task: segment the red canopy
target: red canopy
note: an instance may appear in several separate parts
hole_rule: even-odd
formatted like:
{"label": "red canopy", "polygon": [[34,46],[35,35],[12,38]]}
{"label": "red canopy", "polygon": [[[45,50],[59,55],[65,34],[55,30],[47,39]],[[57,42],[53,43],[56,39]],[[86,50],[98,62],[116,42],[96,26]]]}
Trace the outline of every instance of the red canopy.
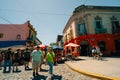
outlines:
{"label": "red canopy", "polygon": [[46,47],[46,45],[41,44],[41,45],[34,46],[34,48],[35,50],[37,46],[39,46],[41,48],[45,49]]}
{"label": "red canopy", "polygon": [[66,47],[78,47],[79,45],[74,43],[70,43],[66,45],[64,46]]}
{"label": "red canopy", "polygon": [[40,46],[39,44],[39,47],[44,48],[46,48],[46,45],[41,44]]}

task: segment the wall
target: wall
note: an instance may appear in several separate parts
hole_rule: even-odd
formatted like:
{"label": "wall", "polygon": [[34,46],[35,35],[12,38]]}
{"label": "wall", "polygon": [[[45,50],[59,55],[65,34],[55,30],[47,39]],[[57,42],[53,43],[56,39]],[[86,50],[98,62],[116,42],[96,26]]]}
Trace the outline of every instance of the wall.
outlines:
{"label": "wall", "polygon": [[[25,45],[26,43],[25,44],[26,40],[26,26],[27,28],[26,24],[0,24],[0,33],[4,34],[3,35],[3,38],[0,38],[0,47],[2,48],[3,47],[7,47],[15,45]],[[17,36],[19,33],[20,37],[18,40]]]}

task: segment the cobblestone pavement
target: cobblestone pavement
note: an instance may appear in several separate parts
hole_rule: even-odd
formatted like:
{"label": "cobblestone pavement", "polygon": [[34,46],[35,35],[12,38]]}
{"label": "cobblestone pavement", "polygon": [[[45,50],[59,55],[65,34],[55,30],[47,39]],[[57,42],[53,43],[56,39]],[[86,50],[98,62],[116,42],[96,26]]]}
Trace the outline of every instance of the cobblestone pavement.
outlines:
{"label": "cobblestone pavement", "polygon": [[[25,71],[24,68],[24,66],[19,66],[19,70],[21,70],[21,72],[12,73],[14,72],[8,73],[2,73],[2,70],[0,70],[0,80],[48,80],[49,74],[48,73],[48,69],[49,69],[48,65],[44,65],[44,63],[42,66],[43,70],[41,71],[39,71],[40,76],[35,77],[33,78],[32,74],[32,70]],[[87,76],[73,71],[65,64],[58,64],[58,66],[54,66],[54,75],[55,75],[52,80],[98,80],[100,79],[92,78]]]}

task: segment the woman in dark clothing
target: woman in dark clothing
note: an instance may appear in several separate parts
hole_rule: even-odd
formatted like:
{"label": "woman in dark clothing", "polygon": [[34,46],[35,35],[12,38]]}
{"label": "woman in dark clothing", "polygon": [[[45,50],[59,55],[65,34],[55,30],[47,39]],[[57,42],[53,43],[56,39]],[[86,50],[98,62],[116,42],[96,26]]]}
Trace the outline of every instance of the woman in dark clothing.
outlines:
{"label": "woman in dark clothing", "polygon": [[[13,51],[12,53],[11,48],[10,48],[4,52],[4,65],[3,63],[4,70],[3,68],[3,73],[10,72],[11,70],[12,63],[12,59]],[[9,69],[7,72],[6,69],[8,65]]]}
{"label": "woman in dark clothing", "polygon": [[19,48],[15,54],[14,52],[13,59],[13,73],[14,71],[14,67],[16,67],[16,71],[18,71],[18,66],[20,58],[20,54],[19,50],[20,52]]}
{"label": "woman in dark clothing", "polygon": [[29,69],[30,56],[30,51],[28,49],[27,47],[23,54],[24,58],[24,60],[25,70]]}

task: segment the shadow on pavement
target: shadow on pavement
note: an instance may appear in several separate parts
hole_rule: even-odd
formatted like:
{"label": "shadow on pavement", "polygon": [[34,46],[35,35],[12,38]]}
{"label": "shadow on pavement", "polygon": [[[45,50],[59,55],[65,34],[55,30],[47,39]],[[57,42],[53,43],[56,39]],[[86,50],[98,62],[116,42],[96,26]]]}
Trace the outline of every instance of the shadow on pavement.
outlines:
{"label": "shadow on pavement", "polygon": [[55,75],[50,79],[53,80],[62,80],[62,76],[60,75]]}
{"label": "shadow on pavement", "polygon": [[3,71],[3,73],[10,73],[10,71]]}
{"label": "shadow on pavement", "polygon": [[33,69],[31,68],[27,69],[24,71],[31,71]]}
{"label": "shadow on pavement", "polygon": [[13,71],[13,73],[20,73],[22,71],[20,70],[18,71]]}
{"label": "shadow on pavement", "polygon": [[47,72],[49,71],[45,69],[41,69],[40,72]]}
{"label": "shadow on pavement", "polygon": [[87,59],[83,59],[77,58],[79,59],[72,59],[75,61],[82,61]]}
{"label": "shadow on pavement", "polygon": [[31,80],[46,80],[47,76],[41,75],[37,76],[36,76]]}

